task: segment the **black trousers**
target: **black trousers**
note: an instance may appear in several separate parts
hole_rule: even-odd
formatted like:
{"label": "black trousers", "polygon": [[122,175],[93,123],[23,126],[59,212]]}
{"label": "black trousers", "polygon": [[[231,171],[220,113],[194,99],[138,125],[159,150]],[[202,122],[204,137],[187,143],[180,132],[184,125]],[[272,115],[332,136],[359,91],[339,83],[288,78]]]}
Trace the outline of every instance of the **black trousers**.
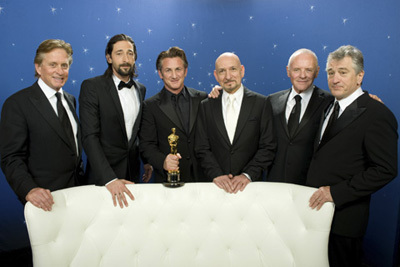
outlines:
{"label": "black trousers", "polygon": [[329,261],[330,267],[358,267],[362,266],[363,248],[362,244],[363,239],[362,237],[354,238],[350,237],[346,237],[330,233],[329,241],[328,250]]}

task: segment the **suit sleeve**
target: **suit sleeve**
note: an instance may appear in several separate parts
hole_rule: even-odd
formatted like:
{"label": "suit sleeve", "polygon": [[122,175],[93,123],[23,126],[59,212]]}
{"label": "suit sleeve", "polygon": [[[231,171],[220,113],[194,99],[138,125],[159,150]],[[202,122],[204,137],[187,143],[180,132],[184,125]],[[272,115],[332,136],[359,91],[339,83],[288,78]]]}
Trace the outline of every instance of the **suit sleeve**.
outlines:
{"label": "suit sleeve", "polygon": [[208,136],[209,130],[207,126],[207,119],[205,109],[205,104],[203,101],[200,105],[199,112],[197,120],[195,140],[195,150],[196,156],[200,162],[200,165],[203,169],[209,181],[213,181],[213,179],[224,174],[215,157],[211,150],[210,142]]}
{"label": "suit sleeve", "polygon": [[398,138],[397,127],[397,122],[393,114],[387,108],[382,112],[381,111],[375,113],[380,115],[379,117],[369,121],[370,123],[366,131],[363,146],[367,158],[368,166],[364,171],[353,176],[352,179],[346,180],[331,187],[331,192],[335,205],[339,207],[345,204],[356,200],[362,197],[370,195],[375,192],[388,183],[397,176],[397,142]]}
{"label": "suit sleeve", "polygon": [[158,114],[153,114],[151,104],[146,103],[146,100],[143,104],[141,125],[140,127],[139,138],[140,142],[139,143],[142,160],[151,164],[155,169],[162,170],[164,162],[166,155],[160,151],[158,141],[158,134],[156,122],[155,117]]}
{"label": "suit sleeve", "polygon": [[261,120],[260,133],[260,137],[258,141],[258,149],[252,158],[244,168],[242,172],[249,174],[253,181],[262,179],[258,176],[263,170],[266,171],[271,165],[273,161],[275,154],[276,148],[276,144],[273,126],[273,115],[272,108],[270,102],[265,99],[262,111]]}
{"label": "suit sleeve", "polygon": [[92,169],[98,177],[96,177],[96,185],[104,185],[113,179],[118,178],[113,170],[104,153],[100,140],[101,129],[100,120],[98,93],[96,86],[93,81],[87,80],[82,83],[79,99],[79,106],[82,134],[82,143]]}
{"label": "suit sleeve", "polygon": [[30,190],[38,186],[34,181],[32,176],[29,171],[27,164],[29,136],[28,124],[25,115],[16,101],[9,99],[4,104],[2,109],[0,127],[0,144],[1,166],[8,182],[21,201],[25,201],[26,196]]}

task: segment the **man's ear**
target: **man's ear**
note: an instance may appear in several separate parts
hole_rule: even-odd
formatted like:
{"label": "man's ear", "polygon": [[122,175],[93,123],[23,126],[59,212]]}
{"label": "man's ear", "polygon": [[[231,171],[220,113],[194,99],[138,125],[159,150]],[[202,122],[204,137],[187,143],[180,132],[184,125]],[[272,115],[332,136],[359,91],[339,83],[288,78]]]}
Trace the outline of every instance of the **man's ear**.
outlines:
{"label": "man's ear", "polygon": [[108,54],[107,53],[106,58],[107,62],[110,64],[112,64],[112,59],[110,55]]}

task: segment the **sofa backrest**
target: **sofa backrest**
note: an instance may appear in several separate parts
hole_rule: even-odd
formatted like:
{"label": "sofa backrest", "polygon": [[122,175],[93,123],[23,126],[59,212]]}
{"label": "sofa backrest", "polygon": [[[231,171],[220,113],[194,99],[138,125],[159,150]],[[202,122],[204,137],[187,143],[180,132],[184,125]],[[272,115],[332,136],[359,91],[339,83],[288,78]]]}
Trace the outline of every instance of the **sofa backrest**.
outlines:
{"label": "sofa backrest", "polygon": [[128,197],[129,207],[122,209],[118,206],[114,208],[110,194],[105,187],[92,186],[82,186],[52,192],[55,203],[50,213],[37,208],[28,202],[25,207],[25,216],[32,248],[34,266],[44,267],[81,266],[135,266],[152,267],[169,266],[173,267],[202,266],[207,267],[282,266],[328,266],[327,245],[334,208],[333,204],[327,202],[319,212],[308,207],[308,200],[316,189],[292,184],[260,182],[253,182],[248,185],[244,191],[236,194],[228,194],[212,183],[198,183],[186,184],[180,188],[167,188],[160,184],[136,184],[127,186],[136,198],[132,202]]}

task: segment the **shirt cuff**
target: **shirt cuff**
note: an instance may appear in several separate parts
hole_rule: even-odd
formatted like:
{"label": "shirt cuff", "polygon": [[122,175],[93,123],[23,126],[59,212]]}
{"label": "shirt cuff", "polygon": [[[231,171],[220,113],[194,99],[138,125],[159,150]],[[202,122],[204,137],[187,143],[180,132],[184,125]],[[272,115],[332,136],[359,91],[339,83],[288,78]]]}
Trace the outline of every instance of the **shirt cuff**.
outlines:
{"label": "shirt cuff", "polygon": [[109,185],[109,184],[118,179],[119,178],[114,178],[114,179],[105,184],[105,186]]}
{"label": "shirt cuff", "polygon": [[249,177],[251,176],[246,173],[242,173],[243,175],[247,177],[250,181],[252,181],[251,177]]}

